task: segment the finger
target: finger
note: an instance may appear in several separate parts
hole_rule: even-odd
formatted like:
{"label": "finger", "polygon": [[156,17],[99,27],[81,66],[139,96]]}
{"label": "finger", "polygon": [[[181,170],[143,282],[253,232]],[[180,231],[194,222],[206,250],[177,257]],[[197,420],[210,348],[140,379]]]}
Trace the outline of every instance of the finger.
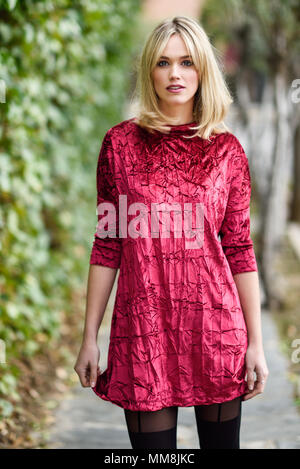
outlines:
{"label": "finger", "polygon": [[248,392],[244,394],[242,400],[246,400],[250,399],[259,394],[263,393],[264,389],[264,383],[263,383],[260,381],[256,380],[254,383],[254,387],[253,390]]}
{"label": "finger", "polygon": [[256,372],[257,378],[257,382],[262,385],[264,385],[266,381],[266,379],[262,370],[260,370]]}
{"label": "finger", "polygon": [[266,379],[262,370],[260,370],[256,372],[257,378],[256,383],[256,387],[258,391],[262,393],[264,389],[265,385]]}
{"label": "finger", "polygon": [[248,388],[251,392],[254,388],[254,370],[252,368],[248,368],[247,371],[247,380]]}
{"label": "finger", "polygon": [[91,365],[90,382],[90,386],[93,387],[95,386],[97,378],[97,364],[93,364],[95,365]]}
{"label": "finger", "polygon": [[90,375],[91,373],[90,368],[90,364],[88,364],[85,369],[85,386],[90,386]]}
{"label": "finger", "polygon": [[257,392],[257,394],[259,394],[263,393],[264,389],[264,384],[260,383],[261,382],[256,382],[255,385],[255,389]]}
{"label": "finger", "polygon": [[265,385],[265,381],[263,380],[259,381],[258,379],[255,383],[255,389],[259,392],[257,393],[262,393],[264,390]]}
{"label": "finger", "polygon": [[258,394],[260,393],[256,391],[258,390],[255,390],[254,388],[254,390],[243,395],[242,400],[244,401],[248,400],[252,398]]}
{"label": "finger", "polygon": [[82,387],[88,387],[89,385],[89,380],[86,376],[85,374],[85,370],[78,370],[78,374]]}

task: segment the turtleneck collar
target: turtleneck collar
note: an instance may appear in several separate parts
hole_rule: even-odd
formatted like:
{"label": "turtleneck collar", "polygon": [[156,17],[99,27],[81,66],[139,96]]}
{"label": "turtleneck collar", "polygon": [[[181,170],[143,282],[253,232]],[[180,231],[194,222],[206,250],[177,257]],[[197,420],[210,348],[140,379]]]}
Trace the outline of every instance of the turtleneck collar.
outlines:
{"label": "turtleneck collar", "polygon": [[[197,121],[192,121],[192,122],[184,124],[174,125],[169,124],[168,127],[170,127],[170,131],[168,132],[162,132],[159,130],[154,130],[154,134],[151,135],[164,136],[176,136],[189,135],[193,135],[196,131],[195,129],[191,129],[191,127],[193,127],[197,125]],[[135,117],[130,119],[132,121],[137,125],[139,125],[134,122]]]}
{"label": "turtleneck collar", "polygon": [[192,121],[192,122],[184,124],[174,125],[169,125],[169,126],[171,129],[169,134],[185,134],[189,135],[195,133],[195,129],[191,129],[191,127],[196,126],[196,121]]}

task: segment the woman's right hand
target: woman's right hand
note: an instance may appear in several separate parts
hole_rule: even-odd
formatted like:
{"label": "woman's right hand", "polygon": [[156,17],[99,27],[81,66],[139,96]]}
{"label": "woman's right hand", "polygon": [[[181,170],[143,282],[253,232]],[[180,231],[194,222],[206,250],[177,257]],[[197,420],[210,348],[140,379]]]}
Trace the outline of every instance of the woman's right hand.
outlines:
{"label": "woman's right hand", "polygon": [[100,351],[97,342],[83,341],[79,353],[74,369],[78,375],[82,386],[85,387],[94,387],[96,384],[97,377],[100,373],[100,369],[98,365],[100,356]]}

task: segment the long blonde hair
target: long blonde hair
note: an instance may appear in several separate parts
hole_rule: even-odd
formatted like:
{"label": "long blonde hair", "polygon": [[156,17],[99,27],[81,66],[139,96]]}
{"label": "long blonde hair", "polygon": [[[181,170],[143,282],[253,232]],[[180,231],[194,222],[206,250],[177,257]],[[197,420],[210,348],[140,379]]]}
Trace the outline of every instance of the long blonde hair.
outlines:
{"label": "long blonde hair", "polygon": [[208,140],[211,134],[217,134],[230,130],[223,121],[233,100],[226,83],[223,74],[222,65],[219,61],[218,52],[210,42],[208,37],[204,30],[196,20],[183,16],[177,16],[172,19],[166,19],[162,22],[152,31],[145,44],[137,64],[137,81],[133,96],[137,104],[137,116],[135,120],[137,124],[151,132],[158,130],[162,132],[168,132],[171,128],[166,124],[176,125],[176,119],[164,115],[160,110],[158,104],[158,97],[155,90],[151,74],[170,37],[176,33],[180,34],[193,60],[199,76],[199,86],[194,96],[193,119],[197,124],[193,127],[196,131],[190,138],[197,136]]}

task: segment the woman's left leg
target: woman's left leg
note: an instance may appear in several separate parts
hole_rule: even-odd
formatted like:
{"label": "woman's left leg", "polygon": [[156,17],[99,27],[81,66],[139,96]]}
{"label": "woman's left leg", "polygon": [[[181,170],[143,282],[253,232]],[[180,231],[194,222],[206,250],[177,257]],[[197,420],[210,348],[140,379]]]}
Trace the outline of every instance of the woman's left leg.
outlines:
{"label": "woman's left leg", "polygon": [[204,405],[194,406],[200,447],[202,449],[240,449],[240,428],[242,409],[242,395],[232,400],[221,403],[217,403],[209,405]]}
{"label": "woman's left leg", "polygon": [[177,431],[177,426],[178,406],[173,406],[154,411],[133,411],[128,409],[124,409],[125,417],[130,441],[133,449],[176,449],[177,447],[176,437]]}

